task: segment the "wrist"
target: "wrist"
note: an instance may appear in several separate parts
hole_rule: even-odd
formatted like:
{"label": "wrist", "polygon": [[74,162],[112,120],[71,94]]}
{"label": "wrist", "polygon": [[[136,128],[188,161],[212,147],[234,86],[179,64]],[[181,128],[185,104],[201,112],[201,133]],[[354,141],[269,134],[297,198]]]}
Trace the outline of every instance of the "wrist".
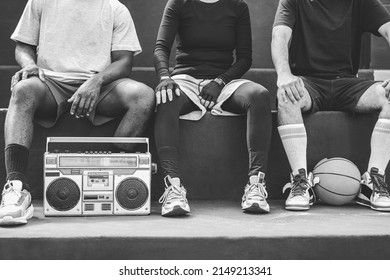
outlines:
{"label": "wrist", "polygon": [[104,77],[100,75],[96,74],[97,75],[93,75],[90,79],[91,81],[100,87],[102,87],[104,83]]}
{"label": "wrist", "polygon": [[160,82],[164,80],[170,79],[172,78],[168,75],[165,75],[160,77]]}
{"label": "wrist", "polygon": [[213,79],[213,81],[219,85],[219,86],[223,88],[226,84],[222,78],[216,77],[218,78]]}

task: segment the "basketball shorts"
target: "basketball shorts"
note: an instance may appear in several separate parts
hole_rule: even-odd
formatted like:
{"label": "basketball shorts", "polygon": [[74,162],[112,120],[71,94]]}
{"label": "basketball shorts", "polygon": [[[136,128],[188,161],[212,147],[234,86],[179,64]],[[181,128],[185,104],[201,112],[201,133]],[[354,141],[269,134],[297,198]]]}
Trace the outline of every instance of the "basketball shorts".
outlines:
{"label": "basketball shorts", "polygon": [[[58,120],[60,116],[67,112],[69,113],[72,103],[66,101],[75,93],[82,83],[74,84],[66,83],[54,80],[46,76],[44,82],[49,90],[53,96],[57,104],[57,111],[56,115],[52,118],[42,118],[36,117],[35,121],[44,127],[48,128],[54,126]],[[95,115],[95,108],[88,117],[86,117],[93,125],[98,126],[103,124],[109,121],[114,119],[116,117],[108,117],[96,114]],[[103,99],[120,83],[128,79],[119,79],[105,86],[101,89],[101,93],[95,106],[96,107],[101,101]]]}
{"label": "basketball shorts", "polygon": [[356,106],[360,98],[367,89],[379,82],[357,78],[344,78],[330,79],[332,80],[310,77],[305,76],[301,77],[304,83],[306,88],[310,95],[312,100],[312,107],[311,112],[313,113],[319,111],[338,111],[355,112]]}

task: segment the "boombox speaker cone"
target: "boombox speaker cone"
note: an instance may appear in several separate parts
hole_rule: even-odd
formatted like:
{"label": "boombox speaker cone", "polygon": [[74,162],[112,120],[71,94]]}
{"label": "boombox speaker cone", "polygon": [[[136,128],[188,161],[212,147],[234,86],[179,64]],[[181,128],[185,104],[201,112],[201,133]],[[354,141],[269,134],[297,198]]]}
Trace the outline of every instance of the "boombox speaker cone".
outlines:
{"label": "boombox speaker cone", "polygon": [[58,178],[50,183],[46,191],[46,199],[49,204],[53,208],[58,211],[68,211],[74,208],[78,203],[80,199],[80,190],[77,184],[72,180],[68,178]]}
{"label": "boombox speaker cone", "polygon": [[116,198],[121,207],[127,210],[135,210],[141,208],[147,201],[149,192],[147,186],[145,182],[138,178],[127,178],[120,182],[117,188],[116,193]]}

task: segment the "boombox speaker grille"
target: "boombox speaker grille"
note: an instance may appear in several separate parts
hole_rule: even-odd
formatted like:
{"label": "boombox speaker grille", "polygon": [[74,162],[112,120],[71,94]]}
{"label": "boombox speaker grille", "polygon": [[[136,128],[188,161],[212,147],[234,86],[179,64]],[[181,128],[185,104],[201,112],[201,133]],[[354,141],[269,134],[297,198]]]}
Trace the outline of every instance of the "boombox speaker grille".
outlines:
{"label": "boombox speaker grille", "polygon": [[135,210],[140,208],[147,202],[149,192],[147,186],[143,181],[138,178],[127,178],[120,183],[116,191],[116,198],[121,207],[127,210]]}
{"label": "boombox speaker grille", "polygon": [[68,211],[72,209],[76,206],[80,199],[80,190],[77,184],[72,180],[68,178],[58,178],[50,183],[46,191],[46,197],[47,201],[51,207],[58,211]]}

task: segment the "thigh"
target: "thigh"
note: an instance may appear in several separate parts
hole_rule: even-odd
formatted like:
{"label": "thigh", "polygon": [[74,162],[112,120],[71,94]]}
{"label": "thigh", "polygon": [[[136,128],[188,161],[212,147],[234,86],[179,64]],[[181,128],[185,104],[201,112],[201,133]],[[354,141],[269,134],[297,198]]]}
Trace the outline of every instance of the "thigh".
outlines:
{"label": "thigh", "polygon": [[381,85],[381,83],[375,83],[370,86],[361,94],[359,96],[354,109],[355,112],[364,113],[368,113],[380,110],[383,106],[383,105],[388,103],[388,101],[385,95],[385,91],[384,89]]}
{"label": "thigh", "polygon": [[199,109],[189,98],[183,91],[180,96],[174,96],[173,100],[171,101],[167,101],[166,103],[162,103],[158,105],[157,112],[157,118],[163,115],[179,116],[188,114],[189,113]]}
{"label": "thigh", "polygon": [[29,106],[32,106],[35,110],[35,114],[43,117],[48,116],[52,116],[56,114],[57,108],[57,103],[49,88],[46,84],[50,81],[42,82],[38,77],[32,77],[27,79],[20,81],[15,87],[12,93],[11,99],[10,106],[12,106],[13,101],[17,100],[16,102],[20,103],[21,102]]}
{"label": "thigh", "polygon": [[328,101],[330,92],[330,81],[318,78],[308,77],[303,77],[303,76],[299,78],[301,78],[308,93],[304,95],[302,100],[301,105],[302,112],[308,112],[312,113],[323,110],[328,106]]}
{"label": "thigh", "polygon": [[233,94],[222,104],[221,108],[226,111],[237,114],[245,114],[250,106],[252,102],[266,102],[270,103],[269,98],[269,94],[267,89],[261,85],[253,82],[248,82],[239,86]]}
{"label": "thigh", "polygon": [[131,104],[137,103],[144,98],[143,94],[147,94],[145,89],[148,88],[144,84],[131,79],[120,79],[102,88],[100,97],[96,106],[96,113],[103,116],[112,117],[116,117],[124,114],[129,108]]}
{"label": "thigh", "polygon": [[383,89],[383,100],[380,102],[380,85],[374,81],[356,78],[344,78],[340,79],[333,80],[334,99],[332,109],[334,110],[352,112],[358,111],[362,112],[368,110],[368,111],[373,110],[379,109],[381,104],[385,97]]}

